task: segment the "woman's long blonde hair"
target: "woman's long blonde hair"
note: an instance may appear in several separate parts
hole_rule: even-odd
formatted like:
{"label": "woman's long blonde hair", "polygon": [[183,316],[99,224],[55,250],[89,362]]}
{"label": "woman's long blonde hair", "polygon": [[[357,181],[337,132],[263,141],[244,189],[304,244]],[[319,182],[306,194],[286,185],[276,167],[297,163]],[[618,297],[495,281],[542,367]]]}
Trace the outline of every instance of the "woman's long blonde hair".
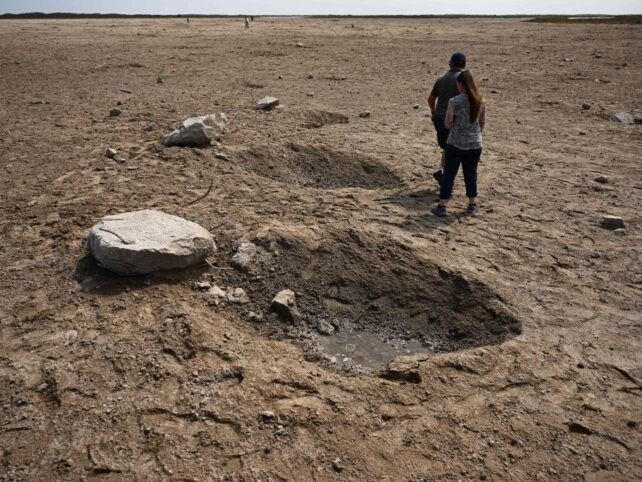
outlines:
{"label": "woman's long blonde hair", "polygon": [[480,115],[484,100],[475,83],[471,73],[468,71],[462,71],[457,78],[457,82],[462,86],[468,97],[470,104],[470,122],[472,123],[478,120]]}

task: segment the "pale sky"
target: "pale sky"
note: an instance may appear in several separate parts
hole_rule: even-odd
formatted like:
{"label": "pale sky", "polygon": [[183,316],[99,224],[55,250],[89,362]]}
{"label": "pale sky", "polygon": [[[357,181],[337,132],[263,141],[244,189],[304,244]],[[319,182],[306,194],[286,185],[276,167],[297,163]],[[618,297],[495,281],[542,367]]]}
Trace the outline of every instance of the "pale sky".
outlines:
{"label": "pale sky", "polygon": [[149,14],[185,14],[190,13],[213,14],[235,14],[244,13],[260,15],[279,14],[370,14],[398,14],[402,15],[425,14],[541,14],[642,14],[642,0],[455,0],[450,2],[427,0],[181,0],[14,0],[0,0],[0,13],[49,12]]}

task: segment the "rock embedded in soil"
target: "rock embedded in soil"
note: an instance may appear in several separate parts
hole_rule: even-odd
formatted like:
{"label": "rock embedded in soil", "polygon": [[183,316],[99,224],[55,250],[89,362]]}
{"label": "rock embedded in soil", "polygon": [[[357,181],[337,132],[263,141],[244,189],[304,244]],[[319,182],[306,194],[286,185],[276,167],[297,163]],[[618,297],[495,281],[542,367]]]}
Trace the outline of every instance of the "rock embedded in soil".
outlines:
{"label": "rock embedded in soil", "polygon": [[219,306],[221,302],[225,301],[227,298],[227,293],[219,287],[215,285],[208,290],[207,293],[211,300],[211,304],[214,304],[215,306]]}
{"label": "rock embedded in soil", "polygon": [[240,244],[235,254],[232,258],[231,262],[232,266],[242,271],[248,271],[250,267],[252,261],[257,254],[257,250],[256,245],[250,242],[245,242]]}
{"label": "rock embedded in soil", "polygon": [[218,141],[224,130],[228,120],[224,113],[220,113],[190,118],[184,121],[179,128],[164,137],[163,144],[167,147],[175,146],[182,147],[206,147],[211,145],[212,141]]}
{"label": "rock embedded in soil", "polygon": [[364,111],[360,113],[359,112],[359,117],[362,118],[369,118],[371,115],[370,111]]}
{"label": "rock embedded in soil", "polygon": [[608,179],[606,176],[602,175],[595,177],[594,180],[594,181],[601,184],[605,184],[608,183]]}
{"label": "rock embedded in soil", "polygon": [[601,223],[602,227],[609,229],[621,229],[625,227],[624,223],[623,218],[616,216],[611,215],[607,215],[602,218]]}
{"label": "rock embedded in soil", "polygon": [[334,326],[325,320],[320,320],[318,323],[317,328],[320,334],[327,336],[330,336],[334,334],[335,330]]}
{"label": "rock embedded in soil", "polygon": [[590,110],[591,107],[590,104],[587,103],[583,103],[581,107],[582,107],[582,110]]}
{"label": "rock embedded in soil", "polygon": [[279,99],[275,97],[266,96],[258,101],[257,106],[257,110],[271,110],[278,106],[280,103]]}
{"label": "rock embedded in soil", "polygon": [[155,210],[143,210],[118,214],[104,217],[91,230],[86,243],[86,248],[101,266],[122,275],[140,275],[162,270],[185,268],[202,262],[217,250],[212,234],[198,224],[179,217]]}
{"label": "rock embedded in soil", "polygon": [[113,148],[107,148],[105,151],[105,156],[110,159],[113,159],[117,154],[117,150]]}
{"label": "rock embedded in soil", "polygon": [[616,122],[624,124],[633,124],[635,123],[635,119],[633,115],[627,112],[620,112],[613,114],[613,115],[611,119]]}
{"label": "rock embedded in soil", "polygon": [[117,108],[114,108],[110,110],[109,115],[111,117],[115,117],[120,116],[122,112],[121,110]]}
{"label": "rock embedded in soil", "polygon": [[227,294],[227,300],[232,303],[237,304],[246,304],[250,302],[250,299],[244,289],[240,288],[236,288],[234,289],[230,289]]}
{"label": "rock embedded in soil", "polygon": [[300,315],[297,306],[295,293],[291,290],[287,289],[279,292],[272,301],[271,306],[273,310],[281,317],[287,320],[292,321],[296,320]]}

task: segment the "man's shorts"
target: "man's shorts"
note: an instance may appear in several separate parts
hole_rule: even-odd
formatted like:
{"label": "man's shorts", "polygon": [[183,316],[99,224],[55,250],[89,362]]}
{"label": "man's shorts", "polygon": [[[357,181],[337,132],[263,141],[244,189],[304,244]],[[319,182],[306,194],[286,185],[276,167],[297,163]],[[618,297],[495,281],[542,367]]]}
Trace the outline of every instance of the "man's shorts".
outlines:
{"label": "man's shorts", "polygon": [[437,140],[438,144],[442,150],[445,149],[450,130],[445,127],[444,122],[444,118],[438,116],[434,116],[432,120],[437,134]]}

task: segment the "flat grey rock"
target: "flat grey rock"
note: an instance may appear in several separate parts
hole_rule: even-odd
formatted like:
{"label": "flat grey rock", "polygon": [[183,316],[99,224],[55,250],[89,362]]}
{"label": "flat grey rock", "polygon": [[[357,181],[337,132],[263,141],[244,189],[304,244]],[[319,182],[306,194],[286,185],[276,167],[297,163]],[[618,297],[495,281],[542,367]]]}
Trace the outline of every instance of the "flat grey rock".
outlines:
{"label": "flat grey rock", "polygon": [[257,252],[257,246],[250,242],[245,242],[240,244],[238,250],[232,258],[231,263],[234,267],[242,271],[248,271],[250,267],[252,260],[256,256]]}
{"label": "flat grey rock", "polygon": [[605,215],[602,219],[601,224],[604,228],[611,229],[620,229],[625,227],[624,223],[623,218],[616,216],[609,215]]}
{"label": "flat grey rock", "polygon": [[291,290],[287,289],[279,292],[272,301],[271,306],[274,311],[281,317],[287,320],[294,321],[300,316],[297,306],[295,293]]}
{"label": "flat grey rock", "polygon": [[179,128],[164,137],[163,144],[168,147],[174,146],[185,147],[205,147],[211,145],[212,141],[218,141],[223,133],[228,120],[224,113],[218,114],[211,114],[204,116],[190,118],[184,121]]}
{"label": "flat grey rock", "polygon": [[267,96],[258,101],[257,105],[257,109],[260,110],[271,110],[275,108],[275,107],[279,105],[279,99],[275,97],[273,97]]}
{"label": "flat grey rock", "polygon": [[103,217],[91,230],[85,246],[101,266],[122,275],[140,275],[162,270],[184,268],[200,263],[217,250],[212,234],[200,225],[176,216],[153,210],[142,210]]}
{"label": "flat grey rock", "polygon": [[624,124],[633,124],[635,123],[635,119],[633,115],[627,112],[619,112],[614,114],[613,113],[612,119],[613,121],[618,122]]}

